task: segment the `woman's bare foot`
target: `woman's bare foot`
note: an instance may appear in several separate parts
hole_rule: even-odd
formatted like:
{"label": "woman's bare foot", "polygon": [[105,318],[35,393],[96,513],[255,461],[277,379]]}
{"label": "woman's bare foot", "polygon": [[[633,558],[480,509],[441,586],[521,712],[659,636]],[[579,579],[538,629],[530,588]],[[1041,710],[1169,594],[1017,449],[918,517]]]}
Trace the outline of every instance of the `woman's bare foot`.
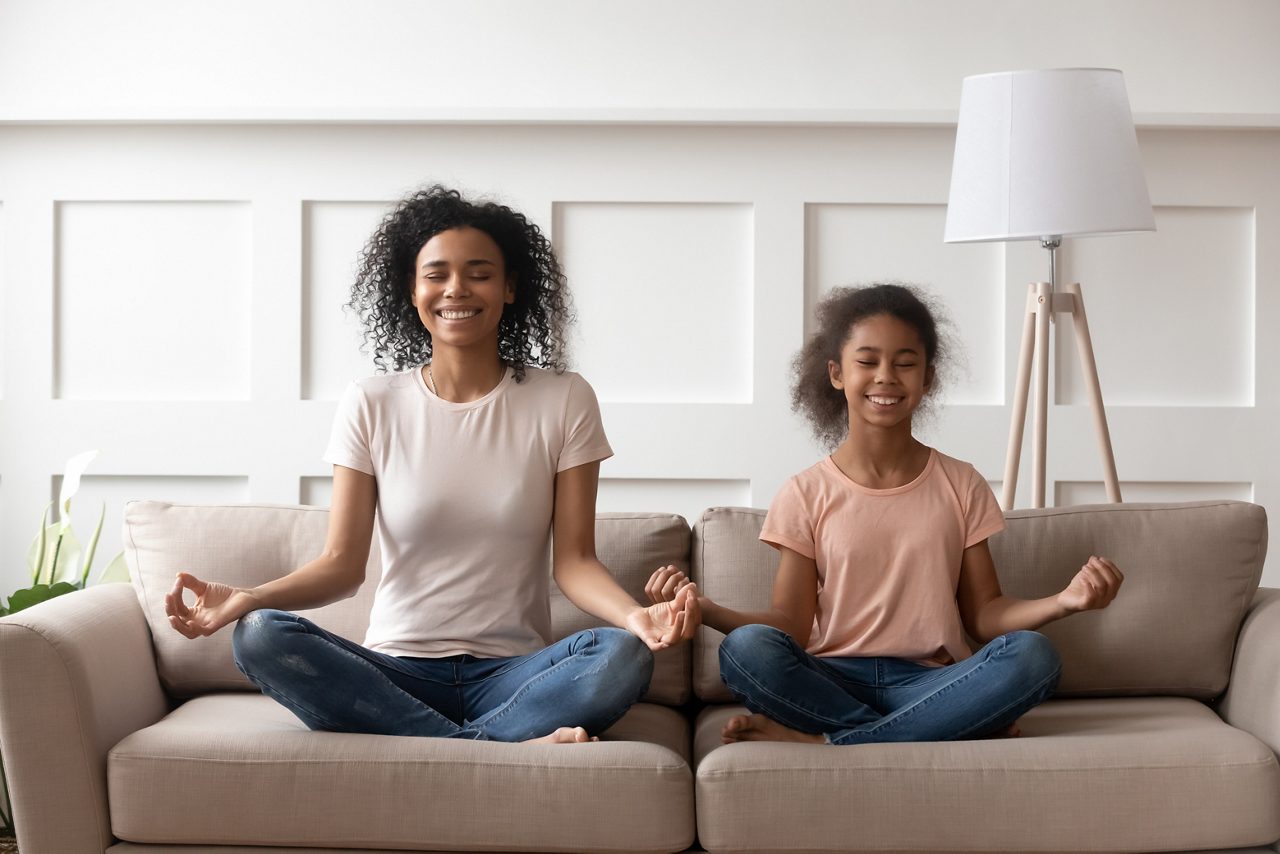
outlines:
{"label": "woman's bare foot", "polygon": [[582,743],[598,741],[598,737],[589,737],[584,727],[560,727],[551,734],[541,737],[528,740],[523,743],[536,743],[557,744]]}
{"label": "woman's bare foot", "polygon": [[817,734],[810,734],[791,729],[761,714],[735,715],[725,725],[722,731],[722,741],[727,744],[743,741],[778,741],[821,744],[825,743],[824,736]]}

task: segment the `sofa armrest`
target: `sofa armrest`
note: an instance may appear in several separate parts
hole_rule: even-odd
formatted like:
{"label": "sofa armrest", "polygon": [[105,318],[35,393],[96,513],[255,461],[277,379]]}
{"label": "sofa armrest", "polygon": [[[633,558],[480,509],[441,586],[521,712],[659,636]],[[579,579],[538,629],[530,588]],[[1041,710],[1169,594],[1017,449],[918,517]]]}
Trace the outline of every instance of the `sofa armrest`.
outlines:
{"label": "sofa armrest", "polygon": [[1228,724],[1249,732],[1264,742],[1276,753],[1280,753],[1280,589],[1260,588],[1255,595],[1246,616],[1237,640],[1229,685],[1217,709]]}
{"label": "sofa armrest", "polygon": [[128,584],[107,584],[54,599],[0,620],[0,745],[9,781],[19,844],[23,854],[78,854],[103,851],[113,843],[106,791],[107,752],[126,735],[155,722],[167,713],[168,705],[157,675],[150,633],[134,591]]}

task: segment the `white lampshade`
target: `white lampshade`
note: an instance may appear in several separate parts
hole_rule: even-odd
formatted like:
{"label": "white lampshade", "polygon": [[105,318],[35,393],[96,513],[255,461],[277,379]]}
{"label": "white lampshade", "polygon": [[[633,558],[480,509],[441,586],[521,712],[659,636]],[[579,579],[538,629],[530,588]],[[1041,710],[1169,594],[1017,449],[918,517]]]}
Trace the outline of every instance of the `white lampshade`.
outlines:
{"label": "white lampshade", "polygon": [[1112,69],[1056,69],[987,74],[967,77],[963,83],[944,242],[998,241],[1155,230],[1155,226],[1122,72]]}

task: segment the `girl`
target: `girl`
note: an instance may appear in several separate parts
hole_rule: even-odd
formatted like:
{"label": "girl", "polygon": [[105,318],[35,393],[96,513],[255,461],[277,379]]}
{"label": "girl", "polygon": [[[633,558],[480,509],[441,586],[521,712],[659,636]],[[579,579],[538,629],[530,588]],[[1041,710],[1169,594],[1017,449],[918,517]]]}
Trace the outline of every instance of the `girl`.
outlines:
{"label": "girl", "polygon": [[[1051,694],[1060,675],[1059,657],[1044,636],[1030,630],[1077,611],[1107,607],[1124,579],[1119,569],[1106,558],[1091,557],[1063,592],[1042,600],[1018,600],[1002,595],[986,540],[1005,525],[991,489],[973,467],[922,444],[912,434],[912,417],[933,389],[942,354],[934,316],[913,290],[897,284],[833,291],[818,308],[818,331],[796,358],[792,401],[834,453],[788,481],[771,505],[759,538],[781,552],[770,611],[743,614],[701,598],[703,622],[727,634],[719,650],[723,680],[752,713],[731,718],[722,731],[723,741],[776,740],[834,744],[962,739],[1016,733],[1016,719]],[[656,602],[683,592],[685,576],[669,567],[653,574],[646,592]],[[965,633],[987,645],[971,656]]]}
{"label": "girl", "polygon": [[[320,557],[285,576],[249,590],[179,575],[165,602],[170,624],[189,638],[208,635],[237,620],[233,641],[236,664],[262,691],[287,707],[312,729],[507,741],[583,742],[615,723],[648,687],[654,651],[686,640],[700,621],[696,591],[644,608],[627,596],[595,556],[594,525],[599,462],[611,455],[593,391],[581,377],[565,370],[565,330],[571,318],[564,277],[547,238],[521,214],[496,203],[474,203],[435,185],[408,198],[384,219],[365,249],[350,305],[359,313],[380,368],[393,370],[349,385],[338,407],[325,459],[333,465],[332,507],[326,544]],[[353,594],[362,582],[375,522],[384,562],[364,645],[337,636],[289,611],[317,607]],[[548,557],[561,590],[579,607],[621,628],[589,629],[549,645]],[[194,591],[195,605],[184,604],[183,589]]]}

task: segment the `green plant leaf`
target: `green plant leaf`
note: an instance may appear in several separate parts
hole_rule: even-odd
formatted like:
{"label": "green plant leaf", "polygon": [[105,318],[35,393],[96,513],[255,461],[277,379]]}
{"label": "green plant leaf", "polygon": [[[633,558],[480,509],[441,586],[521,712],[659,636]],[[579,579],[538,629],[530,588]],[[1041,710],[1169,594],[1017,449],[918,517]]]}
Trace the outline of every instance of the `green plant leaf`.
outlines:
{"label": "green plant leaf", "polygon": [[52,585],[37,584],[31,587],[16,591],[9,597],[8,612],[13,614],[53,598],[69,593],[74,592],[78,589],[75,585],[65,582],[59,582]]}
{"label": "green plant leaf", "polygon": [[31,584],[39,583],[39,575],[43,568],[47,543],[48,515],[55,502],[51,501],[44,509],[40,523],[38,533],[28,554],[28,567],[31,577]]}
{"label": "green plant leaf", "polygon": [[82,570],[79,579],[79,586],[82,588],[86,585],[102,529],[105,517],[105,501],[101,508],[99,518],[90,540],[86,553]]}
{"label": "green plant leaf", "polygon": [[130,574],[123,550],[115,556],[104,568],[98,578],[97,583],[130,582]]}
{"label": "green plant leaf", "polygon": [[[77,581],[80,556],[82,552],[79,542],[68,523],[59,522],[46,527],[45,534],[48,541],[43,561],[39,566],[39,574],[34,583],[52,583],[60,580]],[[28,553],[28,563],[34,563],[39,542],[33,544]]]}

